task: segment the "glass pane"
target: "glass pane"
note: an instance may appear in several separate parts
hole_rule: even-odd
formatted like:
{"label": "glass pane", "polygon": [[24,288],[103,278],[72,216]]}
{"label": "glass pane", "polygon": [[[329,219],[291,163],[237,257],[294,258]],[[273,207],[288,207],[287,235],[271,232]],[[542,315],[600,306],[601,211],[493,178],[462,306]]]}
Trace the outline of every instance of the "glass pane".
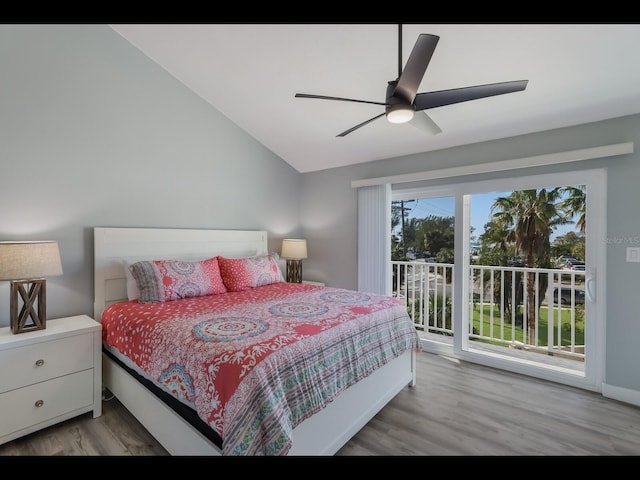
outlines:
{"label": "glass pane", "polygon": [[477,343],[551,355],[561,356],[580,361],[584,361],[584,311],[586,187],[582,185],[557,187],[548,187],[506,192],[495,192],[471,195],[470,210],[471,225],[470,276],[472,297],[469,307],[469,338]]}
{"label": "glass pane", "polygon": [[424,335],[438,336],[439,341],[446,336],[450,342],[453,333],[452,316],[453,308],[451,283],[453,274],[455,229],[454,216],[455,197],[441,197],[439,198],[420,198],[392,202],[392,239],[391,243],[393,271],[393,295],[402,300],[420,332]]}

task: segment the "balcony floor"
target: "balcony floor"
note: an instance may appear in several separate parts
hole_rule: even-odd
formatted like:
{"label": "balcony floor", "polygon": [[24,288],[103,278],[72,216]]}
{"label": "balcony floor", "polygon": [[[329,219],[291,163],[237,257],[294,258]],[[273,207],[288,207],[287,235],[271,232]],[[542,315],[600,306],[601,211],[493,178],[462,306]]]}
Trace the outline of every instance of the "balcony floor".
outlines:
{"label": "balcony floor", "polygon": [[[526,348],[515,348],[506,346],[504,347],[477,341],[471,341],[471,350],[478,352],[509,357],[511,359],[528,363],[533,363],[545,366],[551,368],[557,368],[570,371],[574,373],[585,374],[584,361],[579,358],[573,358],[565,356],[561,354],[551,354]],[[423,340],[449,345],[453,349],[453,338],[454,337],[418,331],[420,338]]]}

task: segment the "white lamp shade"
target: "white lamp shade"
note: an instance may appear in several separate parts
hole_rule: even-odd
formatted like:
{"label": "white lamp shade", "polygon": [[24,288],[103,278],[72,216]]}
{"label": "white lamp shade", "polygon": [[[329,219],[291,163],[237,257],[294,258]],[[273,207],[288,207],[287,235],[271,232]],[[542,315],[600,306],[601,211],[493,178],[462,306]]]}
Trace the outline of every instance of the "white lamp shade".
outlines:
{"label": "white lamp shade", "polygon": [[58,244],[56,241],[5,241],[0,243],[0,280],[24,280],[48,277],[52,276],[63,275],[62,267]]}
{"label": "white lamp shade", "polygon": [[281,257],[287,259],[297,260],[307,258],[307,247],[306,240],[302,239],[284,239],[282,245]]}

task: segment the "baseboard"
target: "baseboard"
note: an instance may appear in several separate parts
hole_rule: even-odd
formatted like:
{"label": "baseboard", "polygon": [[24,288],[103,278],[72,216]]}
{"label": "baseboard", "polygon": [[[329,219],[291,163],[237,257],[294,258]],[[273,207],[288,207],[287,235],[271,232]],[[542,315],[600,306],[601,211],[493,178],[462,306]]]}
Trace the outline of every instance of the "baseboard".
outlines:
{"label": "baseboard", "polygon": [[602,392],[603,396],[620,401],[638,406],[640,406],[640,391],[616,386],[603,383],[602,386]]}

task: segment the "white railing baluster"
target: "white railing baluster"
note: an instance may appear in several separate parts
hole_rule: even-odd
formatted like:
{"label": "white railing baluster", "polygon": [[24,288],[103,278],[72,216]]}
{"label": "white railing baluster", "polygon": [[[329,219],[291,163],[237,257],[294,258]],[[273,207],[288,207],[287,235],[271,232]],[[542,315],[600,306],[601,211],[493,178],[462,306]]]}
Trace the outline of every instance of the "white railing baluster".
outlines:
{"label": "white railing baluster", "polygon": [[505,305],[504,298],[502,292],[504,292],[505,276],[503,271],[500,276],[500,293],[501,291],[499,307],[500,309],[500,339],[504,339],[505,335],[504,329],[505,327]]}
{"label": "white railing baluster", "polygon": [[426,313],[427,325],[432,326],[431,315],[431,307],[430,303],[431,293],[431,281],[433,269],[430,264],[427,268],[428,279],[427,283],[426,296],[426,302],[424,308],[426,309]]}
{"label": "white railing baluster", "polygon": [[[481,273],[480,278],[481,282],[480,301],[480,307],[479,324],[478,335],[482,335],[482,329],[483,323],[485,302],[484,298],[485,290],[485,277],[484,273],[485,273],[483,269],[481,269],[480,272]],[[473,333],[473,330],[470,331]]]}
{"label": "white railing baluster", "polygon": [[490,270],[490,280],[489,282],[491,294],[491,303],[490,316],[489,331],[489,335],[492,339],[494,337],[493,332],[494,314],[493,301],[494,297],[493,294],[495,290],[495,270]]}
{"label": "white railing baluster", "polygon": [[[518,308],[519,308],[516,302],[516,292],[515,288],[516,284],[516,271],[511,269],[511,299],[512,297],[511,306],[512,314],[511,337],[511,342],[516,343],[516,335],[515,337]],[[523,325],[523,331],[525,328],[524,323]],[[525,338],[523,334],[523,343]]]}
{"label": "white railing baluster", "polygon": [[[552,272],[549,276],[549,280],[547,286],[546,296],[547,300],[547,316],[548,320],[547,337],[548,348],[552,350],[554,343],[554,318],[555,320],[554,311],[555,303],[553,297],[553,285],[556,284],[556,276]],[[561,341],[561,337],[559,337],[558,341],[559,345]],[[559,314],[561,313],[559,308],[556,308]],[[560,318],[557,324],[561,324]]]}

